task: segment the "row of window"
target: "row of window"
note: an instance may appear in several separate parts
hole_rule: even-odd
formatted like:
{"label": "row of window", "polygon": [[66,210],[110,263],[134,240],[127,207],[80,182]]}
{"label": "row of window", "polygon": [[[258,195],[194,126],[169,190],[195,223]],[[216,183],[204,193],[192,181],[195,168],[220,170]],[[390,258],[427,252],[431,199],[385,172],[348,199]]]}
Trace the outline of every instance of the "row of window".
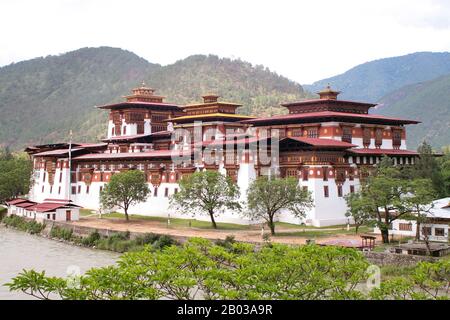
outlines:
{"label": "row of window", "polygon": [[[81,185],[77,186],[79,187],[73,186],[72,187],[71,192],[73,195],[77,194],[81,194]],[[164,197],[169,197],[169,189],[167,186],[164,190]],[[152,194],[153,194],[154,198],[158,196],[158,187],[155,187]],[[90,190],[90,186],[86,186],[85,193],[88,194],[89,194]],[[174,188],[174,190],[173,194],[177,194],[178,192],[178,188]],[[99,189],[100,194],[103,190],[103,186],[100,186]],[[42,190],[44,193],[44,186]]]}
{"label": "row of window", "polygon": [[[337,191],[338,197],[343,197],[343,189],[342,185],[337,185]],[[324,197],[327,198],[329,197],[329,186],[323,186]],[[354,193],[355,192],[355,188],[354,185],[350,185],[350,193]]]}

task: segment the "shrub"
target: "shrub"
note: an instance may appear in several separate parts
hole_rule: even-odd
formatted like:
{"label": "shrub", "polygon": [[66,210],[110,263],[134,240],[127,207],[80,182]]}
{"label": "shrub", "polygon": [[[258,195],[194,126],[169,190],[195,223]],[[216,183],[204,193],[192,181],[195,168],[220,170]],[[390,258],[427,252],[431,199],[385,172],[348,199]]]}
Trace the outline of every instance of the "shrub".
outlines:
{"label": "shrub", "polygon": [[235,237],[234,235],[227,235],[225,239],[224,240],[220,239],[219,239],[214,243],[217,245],[230,249],[235,242],[236,242]]}
{"label": "shrub", "polygon": [[57,226],[55,226],[51,229],[50,234],[50,236],[54,238],[57,238],[61,239],[66,240],[66,241],[71,240],[73,234],[73,230],[71,229],[62,228]]}
{"label": "shrub", "polygon": [[41,233],[44,228],[45,228],[45,224],[39,223],[35,221],[29,221],[27,224],[27,229],[30,234],[37,234]]}
{"label": "shrub", "polygon": [[96,230],[92,232],[91,232],[88,237],[83,238],[81,241],[82,244],[86,246],[94,246],[101,238],[101,236],[97,230]]}
{"label": "shrub", "polygon": [[160,237],[159,235],[151,233],[145,233],[144,235],[140,235],[135,238],[135,242],[139,245],[152,244],[157,241]]}
{"label": "shrub", "polygon": [[3,220],[6,226],[11,227],[24,231],[26,231],[27,226],[26,223],[25,219],[16,215],[10,215],[12,216],[5,217]]}
{"label": "shrub", "polygon": [[12,216],[7,216],[2,219],[2,221],[7,227],[11,227],[15,228],[19,230],[28,232],[31,234],[37,234],[41,232],[45,227],[45,224],[39,223],[33,220],[28,221],[24,218],[16,215],[10,215]]}
{"label": "shrub", "polygon": [[177,244],[177,242],[171,237],[167,235],[161,235],[158,240],[153,243],[153,247],[156,249],[162,249],[165,247],[166,247]]}

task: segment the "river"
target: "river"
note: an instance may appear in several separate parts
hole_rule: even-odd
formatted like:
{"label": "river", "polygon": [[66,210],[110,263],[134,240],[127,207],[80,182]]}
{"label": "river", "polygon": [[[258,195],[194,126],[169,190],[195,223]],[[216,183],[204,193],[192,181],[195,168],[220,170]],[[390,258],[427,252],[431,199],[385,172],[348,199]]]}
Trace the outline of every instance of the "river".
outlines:
{"label": "river", "polygon": [[99,267],[114,264],[120,254],[112,252],[79,247],[29,234],[0,226],[0,300],[21,299],[35,299],[21,292],[11,292],[4,285],[24,269],[33,269],[37,271],[45,270],[47,275],[54,276],[66,276],[68,271],[71,272],[79,270],[82,274],[92,267]]}

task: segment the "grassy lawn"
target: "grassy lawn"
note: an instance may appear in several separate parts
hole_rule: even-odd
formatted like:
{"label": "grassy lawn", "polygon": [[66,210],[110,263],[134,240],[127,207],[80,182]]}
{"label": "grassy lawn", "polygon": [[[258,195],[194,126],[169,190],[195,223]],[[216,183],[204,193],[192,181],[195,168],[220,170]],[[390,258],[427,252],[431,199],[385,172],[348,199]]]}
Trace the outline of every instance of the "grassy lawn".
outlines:
{"label": "grassy lawn", "polygon": [[288,228],[297,229],[321,229],[346,229],[347,225],[346,224],[342,225],[336,225],[323,227],[319,227],[303,225],[298,225],[289,223],[281,222],[277,222],[275,223],[276,227]]}
{"label": "grassy lawn", "polygon": [[[321,228],[316,228],[307,228],[303,231],[289,232],[277,232],[275,236],[290,236],[294,237],[313,238],[329,237],[335,235],[355,235],[355,228],[352,226],[348,232],[346,228],[335,230],[321,230]],[[359,227],[358,234],[366,233],[372,231],[372,228],[368,227]]]}
{"label": "grassy lawn", "polygon": [[[213,229],[210,221],[200,221],[193,219],[170,218],[170,227],[178,228],[179,227],[184,228],[189,227],[203,229]],[[162,224],[167,225],[167,217],[157,217],[138,215],[130,215],[130,220],[142,220],[158,222]],[[221,223],[217,222],[218,229],[227,230],[248,230],[250,226],[228,223]],[[124,214],[116,212],[102,215],[102,218],[119,218],[124,219]]]}
{"label": "grassy lawn", "polygon": [[95,210],[89,209],[80,209],[80,216],[85,216],[93,214],[93,212],[91,212]]}

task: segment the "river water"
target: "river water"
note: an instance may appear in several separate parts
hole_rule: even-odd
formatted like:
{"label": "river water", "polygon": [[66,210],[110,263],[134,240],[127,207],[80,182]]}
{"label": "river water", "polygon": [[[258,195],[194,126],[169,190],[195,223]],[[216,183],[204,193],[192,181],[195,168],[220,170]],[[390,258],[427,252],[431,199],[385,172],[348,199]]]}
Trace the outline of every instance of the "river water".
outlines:
{"label": "river water", "polygon": [[69,272],[79,271],[82,273],[93,267],[99,267],[114,264],[120,254],[112,252],[79,247],[29,234],[0,226],[0,300],[19,299],[35,299],[21,292],[11,292],[3,285],[24,269],[33,269],[37,271],[46,271],[46,275],[53,276],[66,276]]}

